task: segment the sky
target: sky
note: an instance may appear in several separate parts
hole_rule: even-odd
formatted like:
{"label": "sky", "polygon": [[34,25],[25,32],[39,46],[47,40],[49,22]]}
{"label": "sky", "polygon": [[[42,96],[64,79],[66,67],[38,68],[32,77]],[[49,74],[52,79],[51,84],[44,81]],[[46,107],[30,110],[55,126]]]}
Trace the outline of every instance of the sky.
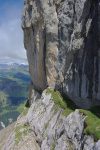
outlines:
{"label": "sky", "polygon": [[26,60],[26,52],[24,48],[23,41],[23,32],[21,28],[21,19],[23,7],[23,1],[25,0],[0,0],[0,58],[6,58],[4,57],[23,59],[25,58]]}

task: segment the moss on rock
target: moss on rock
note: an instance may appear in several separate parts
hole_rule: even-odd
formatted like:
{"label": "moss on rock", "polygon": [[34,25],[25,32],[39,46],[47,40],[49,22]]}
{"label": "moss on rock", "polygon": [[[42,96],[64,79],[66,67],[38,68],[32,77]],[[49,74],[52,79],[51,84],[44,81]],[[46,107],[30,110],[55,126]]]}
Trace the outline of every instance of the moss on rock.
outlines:
{"label": "moss on rock", "polygon": [[29,126],[27,125],[17,125],[15,129],[15,143],[18,144],[24,136],[26,136],[29,132]]}

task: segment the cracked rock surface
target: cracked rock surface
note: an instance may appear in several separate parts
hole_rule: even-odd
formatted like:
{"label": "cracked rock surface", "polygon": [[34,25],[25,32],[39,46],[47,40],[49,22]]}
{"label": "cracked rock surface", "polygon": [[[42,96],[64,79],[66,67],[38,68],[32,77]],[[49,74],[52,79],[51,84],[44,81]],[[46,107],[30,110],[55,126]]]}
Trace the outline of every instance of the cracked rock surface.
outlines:
{"label": "cracked rock surface", "polygon": [[100,33],[100,4],[99,0],[25,0],[23,17],[22,18],[22,27],[24,31],[24,39],[25,47],[27,51],[28,60],[29,62],[30,72],[33,84],[35,90],[39,91],[43,91],[47,86],[54,87],[62,91],[68,96],[79,106],[84,108],[88,108],[95,105],[100,105]]}
{"label": "cracked rock surface", "polygon": [[12,125],[0,132],[0,150],[100,150],[100,140],[95,142],[93,136],[85,135],[84,131],[85,127],[85,117],[78,109],[73,112],[67,116],[64,116],[63,112],[64,110],[57,106],[54,102],[51,94],[47,92],[46,88],[49,87],[53,89],[58,90],[67,96],[75,102],[79,107],[84,108],[89,108],[96,105],[100,105],[100,33],[100,4],[99,0],[24,0],[24,10],[22,20],[22,26],[24,33],[24,44],[26,49],[29,65],[29,69],[32,81],[29,92],[29,105],[31,105],[27,113],[22,113],[14,125]]}
{"label": "cracked rock surface", "polygon": [[[41,97],[41,98],[36,100],[31,106],[26,116],[20,116],[18,119],[13,132],[6,141],[6,143],[3,148],[2,150],[51,150],[100,150],[100,141],[96,142],[94,140],[92,136],[88,136],[84,134],[84,128],[85,128],[84,124],[85,116],[78,111],[80,110],[77,110],[66,117],[63,114],[63,109],[60,108],[56,106],[52,100],[51,95],[52,94],[47,94],[45,89]],[[16,144],[16,128],[20,126],[25,125],[27,125],[29,129],[27,133],[28,134],[21,134],[22,137],[20,138],[19,143]],[[19,133],[21,133],[23,129],[20,129]]]}

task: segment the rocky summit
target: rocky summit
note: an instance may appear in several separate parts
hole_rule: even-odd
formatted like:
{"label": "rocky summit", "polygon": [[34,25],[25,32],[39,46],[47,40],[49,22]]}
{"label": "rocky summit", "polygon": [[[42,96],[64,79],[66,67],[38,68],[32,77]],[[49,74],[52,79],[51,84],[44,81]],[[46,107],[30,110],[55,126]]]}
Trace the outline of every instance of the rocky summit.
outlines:
{"label": "rocky summit", "polygon": [[[26,106],[23,110],[23,112],[18,118],[16,122],[0,132],[0,150],[100,150],[100,112],[98,112],[100,103],[100,33],[100,4],[99,0],[24,0],[24,9],[22,19],[22,27],[24,35],[24,43],[26,51],[29,64],[29,70],[31,77],[31,84],[29,90],[29,97],[27,101]],[[91,111],[87,110],[83,110],[82,108],[89,109],[95,106],[97,108]]]}

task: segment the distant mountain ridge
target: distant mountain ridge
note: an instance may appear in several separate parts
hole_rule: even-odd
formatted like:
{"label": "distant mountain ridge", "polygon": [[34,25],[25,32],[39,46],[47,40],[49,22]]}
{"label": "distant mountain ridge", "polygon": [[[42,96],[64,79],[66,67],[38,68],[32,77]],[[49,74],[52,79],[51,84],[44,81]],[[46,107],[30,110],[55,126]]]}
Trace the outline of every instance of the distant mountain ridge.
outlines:
{"label": "distant mountain ridge", "polygon": [[27,59],[22,59],[16,58],[4,57],[5,58],[0,58],[0,65],[11,65],[15,64],[22,65],[28,65]]}
{"label": "distant mountain ridge", "polygon": [[7,64],[9,63],[5,64],[0,64],[0,69],[7,69],[7,70],[12,68],[13,70],[13,68],[22,67],[28,67],[28,65],[27,64],[23,64],[11,63]]}

